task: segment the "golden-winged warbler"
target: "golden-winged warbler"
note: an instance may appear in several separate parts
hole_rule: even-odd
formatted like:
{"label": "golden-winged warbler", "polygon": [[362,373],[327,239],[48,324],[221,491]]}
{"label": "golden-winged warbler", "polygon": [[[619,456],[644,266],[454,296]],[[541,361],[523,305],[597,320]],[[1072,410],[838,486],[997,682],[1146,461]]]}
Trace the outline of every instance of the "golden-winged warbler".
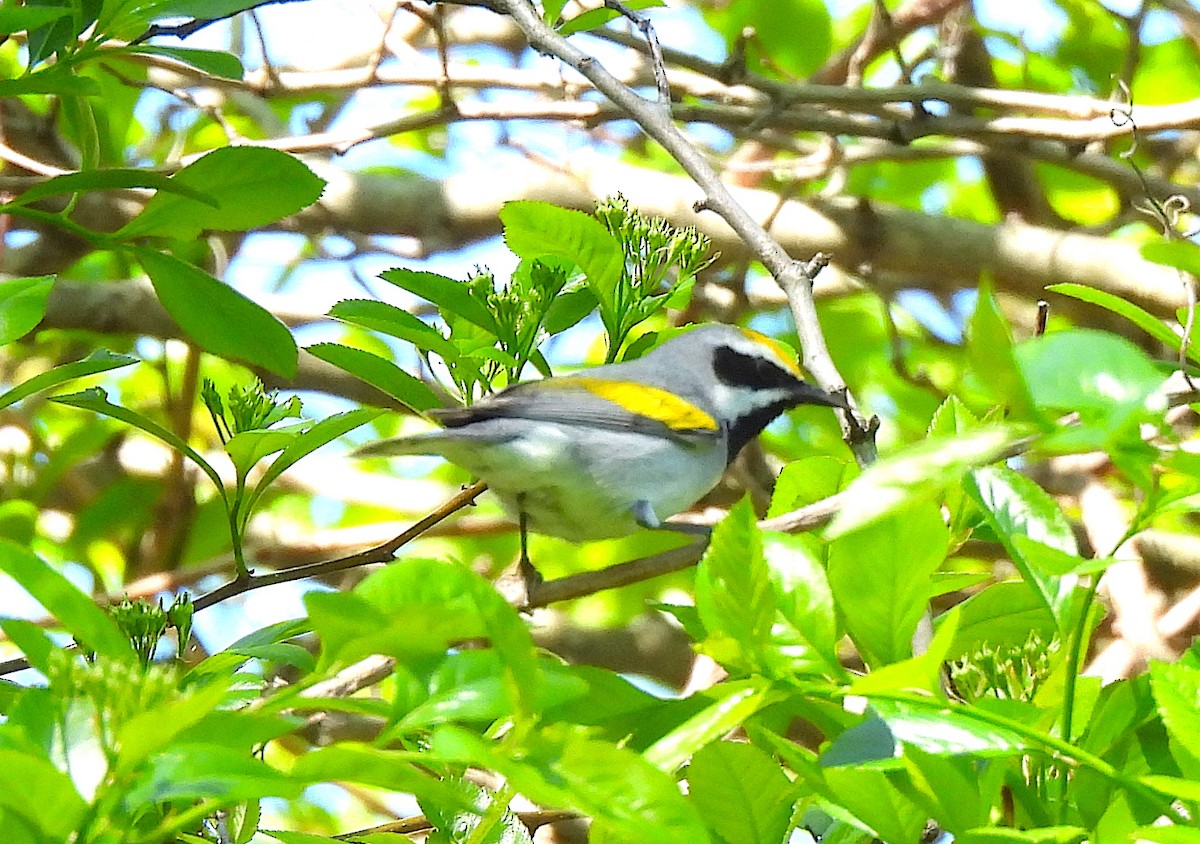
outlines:
{"label": "golden-winged warbler", "polygon": [[655,528],[711,491],[738,452],[784,411],[805,403],[845,408],[845,400],[804,381],[793,354],[764,334],[714,323],[674,337],[639,359],[597,367],[579,373],[516,384],[469,406],[432,412],[443,429],[378,442],[360,449],[355,456],[438,454],[483,480],[521,524],[524,561],[524,529],[576,541],[625,536],[641,527]]}

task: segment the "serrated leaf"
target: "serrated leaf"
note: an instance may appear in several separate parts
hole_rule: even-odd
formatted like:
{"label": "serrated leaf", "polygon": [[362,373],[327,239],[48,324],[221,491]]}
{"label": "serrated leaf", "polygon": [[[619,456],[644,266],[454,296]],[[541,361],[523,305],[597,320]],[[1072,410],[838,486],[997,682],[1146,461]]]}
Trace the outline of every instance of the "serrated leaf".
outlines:
{"label": "serrated leaf", "polygon": [[979,419],[956,396],[952,395],[947,397],[935,411],[928,428],[927,435],[932,438],[954,436],[964,434],[979,426]]}
{"label": "serrated leaf", "polygon": [[410,313],[380,300],[340,300],[329,312],[329,316],[343,322],[386,334],[411,343],[423,352],[432,352],[451,362],[460,354],[456,346],[436,329]]}
{"label": "serrated leaf", "polygon": [[593,818],[592,835],[606,835],[631,844],[708,844],[710,837],[693,807],[680,793],[673,779],[630,750],[602,741],[569,734],[563,737],[535,736],[526,740],[527,754],[537,764],[510,757],[504,749],[452,725],[436,728],[429,742],[434,758],[498,770],[523,794],[544,805],[575,809]]}
{"label": "serrated leaf", "polygon": [[930,503],[916,505],[835,540],[829,545],[828,572],[830,585],[851,635],[868,665],[877,667],[902,660],[912,655],[911,641],[920,617],[925,611],[931,576],[946,556],[949,535],[938,508]]}
{"label": "serrated leaf", "polygon": [[397,286],[436,305],[444,318],[457,316],[496,337],[498,330],[495,318],[482,302],[473,297],[467,284],[435,273],[396,268],[381,273],[380,278]]}
{"label": "serrated leaf", "polygon": [[1,279],[0,284],[0,345],[5,345],[24,336],[34,329],[41,321],[46,309],[50,292],[54,282],[54,276],[47,276]]}
{"label": "serrated leaf", "polygon": [[541,202],[524,200],[507,202],[500,212],[506,245],[519,257],[530,260],[551,256],[569,259],[580,267],[599,303],[602,313],[609,317],[614,313],[614,292],[619,284],[625,266],[621,246],[599,221],[590,215]]}
{"label": "serrated leaf", "polygon": [[763,553],[761,533],[756,525],[754,513],[748,499],[743,499],[731,509],[728,515],[714,528],[710,542],[697,568],[695,593],[697,610],[709,636],[703,648],[719,661],[728,660],[743,664],[757,664],[763,656],[761,652],[768,641],[776,610],[770,576]]}
{"label": "serrated leaf", "polygon": [[781,841],[788,826],[797,789],[775,761],[766,753],[753,745],[734,741],[724,741],[711,744],[696,753],[687,770],[689,797],[709,826],[726,844],[776,844]]}
{"label": "serrated leaf", "polygon": [[222,147],[211,152],[180,170],[172,178],[183,186],[203,193],[210,202],[202,202],[174,193],[158,192],[135,217],[113,236],[126,240],[150,236],[192,240],[205,231],[243,231],[269,224],[309,206],[320,197],[325,183],[296,158],[280,151],[259,147]]}
{"label": "serrated leaf", "polygon": [[162,305],[188,336],[206,351],[231,360],[242,361],[288,378],[294,377],[298,363],[298,349],[288,328],[271,313],[236,290],[200,269],[165,253],[138,248],[136,254],[152,283]]}
{"label": "serrated leaf", "polygon": [[1151,682],[1159,714],[1170,737],[1190,759],[1181,760],[1181,767],[1187,770],[1200,760],[1200,737],[1195,729],[1197,709],[1200,705],[1200,670],[1186,665],[1154,662],[1150,666]]}
{"label": "serrated leaf", "polygon": [[111,618],[64,576],[35,555],[30,550],[7,539],[0,539],[0,569],[42,605],[46,611],[82,644],[103,656],[114,660],[134,662],[134,652],[127,638],[118,628]]}
{"label": "serrated leaf", "polygon": [[1072,527],[1055,500],[1030,479],[1006,467],[990,466],[974,470],[967,482],[967,489],[984,513],[989,524],[1005,547],[1014,563],[1056,617],[1060,614],[1070,591],[1061,588],[1058,578],[1033,565],[1012,538],[1016,535],[1022,535],[1069,555],[1077,555],[1078,551]]}
{"label": "serrated leaf", "polygon": [[370,352],[334,343],[321,343],[306,347],[306,351],[318,358],[336,366],[394,398],[418,413],[440,406],[440,402],[430,387],[395,364]]}
{"label": "serrated leaf", "polygon": [[322,636],[321,668],[346,663],[373,654],[391,655],[404,663],[443,654],[453,643],[480,638],[489,640],[503,666],[513,704],[520,713],[533,711],[540,676],[529,631],[515,610],[496,592],[489,582],[461,566],[429,560],[409,558],[404,563],[372,573],[350,593],[308,593],[304,598],[314,629]]}
{"label": "serrated leaf", "polygon": [[[840,636],[833,596],[825,567],[812,550],[805,537],[767,532],[764,536],[764,552],[775,593],[775,604],[779,614],[787,624],[776,624],[771,635],[776,648],[769,661],[784,675],[811,673],[839,676],[843,673],[837,654],[837,643]],[[784,633],[788,623],[798,636],[798,640]]]}

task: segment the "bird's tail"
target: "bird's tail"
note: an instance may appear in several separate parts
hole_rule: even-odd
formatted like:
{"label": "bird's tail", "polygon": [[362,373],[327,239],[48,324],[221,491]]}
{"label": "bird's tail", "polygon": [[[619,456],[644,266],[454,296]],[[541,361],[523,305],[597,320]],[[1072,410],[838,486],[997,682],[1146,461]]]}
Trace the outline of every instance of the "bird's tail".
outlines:
{"label": "bird's tail", "polygon": [[381,440],[361,447],[351,453],[351,457],[360,458],[411,455],[441,455],[444,442],[443,431],[436,430],[424,433]]}

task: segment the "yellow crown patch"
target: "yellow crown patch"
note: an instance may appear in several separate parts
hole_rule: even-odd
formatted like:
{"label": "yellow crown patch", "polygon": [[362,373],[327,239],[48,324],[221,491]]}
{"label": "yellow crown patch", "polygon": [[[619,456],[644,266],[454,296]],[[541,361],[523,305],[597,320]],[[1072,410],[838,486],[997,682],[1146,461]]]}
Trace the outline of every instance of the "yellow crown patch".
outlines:
{"label": "yellow crown patch", "polygon": [[739,328],[748,338],[771,349],[789,370],[798,377],[803,377],[798,363],[796,350],[772,338],[751,329]]}

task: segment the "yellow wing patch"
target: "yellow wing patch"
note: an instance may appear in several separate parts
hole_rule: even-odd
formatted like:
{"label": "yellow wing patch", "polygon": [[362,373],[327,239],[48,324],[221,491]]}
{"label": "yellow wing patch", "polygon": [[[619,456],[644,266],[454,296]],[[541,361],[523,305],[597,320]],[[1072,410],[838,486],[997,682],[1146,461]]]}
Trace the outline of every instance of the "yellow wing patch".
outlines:
{"label": "yellow wing patch", "polygon": [[574,376],[560,380],[550,379],[543,384],[565,387],[582,388],[595,395],[639,416],[659,422],[675,431],[704,430],[716,431],[720,428],[717,422],[711,415],[684,399],[666,390],[634,382],[612,380],[582,376]]}
{"label": "yellow wing patch", "polygon": [[751,329],[739,328],[748,338],[771,349],[789,370],[798,377],[803,376],[797,361],[797,354],[795,350],[776,340]]}

